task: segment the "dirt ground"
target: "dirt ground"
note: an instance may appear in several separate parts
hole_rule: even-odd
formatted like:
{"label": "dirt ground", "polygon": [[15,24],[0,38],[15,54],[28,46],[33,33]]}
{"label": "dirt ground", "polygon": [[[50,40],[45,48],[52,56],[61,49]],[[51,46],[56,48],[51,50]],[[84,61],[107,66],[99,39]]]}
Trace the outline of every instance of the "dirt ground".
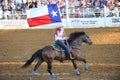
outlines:
{"label": "dirt ground", "polygon": [[[54,61],[52,70],[57,76],[57,78],[53,79],[54,80],[120,80],[120,27],[115,27],[111,28],[107,27],[108,28],[81,28],[69,29],[65,29],[66,35],[68,36],[71,32],[78,31],[85,31],[89,36],[93,42],[93,45],[89,46],[90,45],[83,44],[81,47],[81,56],[85,58],[88,62],[89,66],[89,70],[87,71],[85,71],[83,67],[83,63],[79,62],[77,62],[78,67],[81,72],[81,76],[75,75],[74,69],[70,61],[64,61],[64,63],[61,63],[57,61]],[[47,72],[47,67],[46,63],[43,63],[39,68],[37,71],[38,73],[33,77],[31,77],[31,72],[34,67],[35,63],[35,62],[29,67],[25,69],[21,69],[20,67],[24,64],[26,60],[30,58],[33,53],[40,48],[41,48],[46,45],[55,43],[54,42],[54,35],[53,37],[54,30],[52,29],[32,29],[34,30],[29,29],[26,29],[22,30],[0,30],[0,80],[52,80],[48,73]]]}

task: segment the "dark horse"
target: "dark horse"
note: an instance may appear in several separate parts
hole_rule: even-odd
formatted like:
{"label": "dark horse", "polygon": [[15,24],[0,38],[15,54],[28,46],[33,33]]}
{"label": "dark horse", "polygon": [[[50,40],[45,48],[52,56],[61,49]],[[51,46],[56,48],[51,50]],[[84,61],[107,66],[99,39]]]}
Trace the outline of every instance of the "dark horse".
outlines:
{"label": "dark horse", "polygon": [[[26,68],[27,67],[37,58],[38,58],[38,61],[34,68],[32,72],[32,76],[35,75],[35,72],[38,68],[43,62],[46,62],[48,66],[47,70],[52,78],[55,78],[56,76],[53,72],[52,74],[51,68],[52,70],[52,64],[53,60],[61,60],[61,58],[64,60],[69,60],[66,56],[63,50],[62,51],[61,53],[60,47],[57,51],[54,47],[56,47],[52,45],[48,45],[46,46],[41,49],[40,49],[34,53],[30,59],[22,66],[22,68]],[[71,53],[74,58],[74,59],[71,60],[73,64],[75,71],[76,74],[79,75],[80,75],[80,71],[79,71],[75,62],[75,60],[82,61],[84,64],[84,69],[86,70],[88,69],[88,65],[85,59],[80,56],[80,45],[81,47],[82,43],[85,43],[91,45],[92,43],[92,42],[89,37],[85,32],[73,32],[73,34],[72,32],[67,40],[68,45],[69,43],[70,51]]]}

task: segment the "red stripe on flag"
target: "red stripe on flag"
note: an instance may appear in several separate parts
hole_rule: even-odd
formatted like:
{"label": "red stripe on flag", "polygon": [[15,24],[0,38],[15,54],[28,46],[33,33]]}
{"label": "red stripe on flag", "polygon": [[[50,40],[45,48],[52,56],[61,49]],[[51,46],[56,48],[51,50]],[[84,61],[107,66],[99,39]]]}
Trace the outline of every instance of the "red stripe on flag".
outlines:
{"label": "red stripe on flag", "polygon": [[50,19],[50,16],[48,15],[43,15],[45,16],[40,16],[32,18],[28,18],[27,20],[30,27],[40,26],[43,25],[52,23]]}

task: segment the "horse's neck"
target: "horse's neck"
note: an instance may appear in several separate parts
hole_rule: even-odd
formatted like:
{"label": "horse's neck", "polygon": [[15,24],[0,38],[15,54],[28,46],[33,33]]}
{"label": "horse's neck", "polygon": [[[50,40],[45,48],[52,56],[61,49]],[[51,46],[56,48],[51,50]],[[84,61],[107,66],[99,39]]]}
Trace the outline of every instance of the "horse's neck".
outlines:
{"label": "horse's neck", "polygon": [[71,43],[71,46],[81,46],[82,42],[82,40],[77,39],[75,40]]}

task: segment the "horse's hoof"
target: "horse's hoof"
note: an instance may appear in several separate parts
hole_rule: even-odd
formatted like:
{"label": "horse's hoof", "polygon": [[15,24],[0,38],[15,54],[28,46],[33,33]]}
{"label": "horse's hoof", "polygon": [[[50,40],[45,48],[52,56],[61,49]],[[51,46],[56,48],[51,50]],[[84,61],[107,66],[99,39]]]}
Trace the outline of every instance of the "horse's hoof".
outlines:
{"label": "horse's hoof", "polygon": [[50,78],[56,78],[56,76],[53,72],[50,76],[52,77]]}
{"label": "horse's hoof", "polygon": [[88,70],[88,64],[86,62],[84,65],[84,69],[87,70]]}
{"label": "horse's hoof", "polygon": [[80,75],[80,70],[79,72],[78,67],[75,71],[76,75]]}
{"label": "horse's hoof", "polygon": [[32,71],[31,75],[34,76],[35,75],[35,71]]}

